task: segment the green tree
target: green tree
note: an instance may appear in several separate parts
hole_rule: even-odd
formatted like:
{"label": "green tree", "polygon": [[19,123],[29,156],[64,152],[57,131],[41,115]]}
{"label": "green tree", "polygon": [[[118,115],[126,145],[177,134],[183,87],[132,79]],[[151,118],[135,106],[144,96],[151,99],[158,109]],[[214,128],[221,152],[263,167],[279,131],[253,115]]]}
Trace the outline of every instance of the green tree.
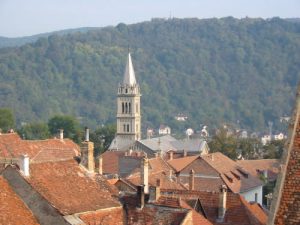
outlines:
{"label": "green tree", "polygon": [[24,139],[35,140],[39,140],[46,139],[50,137],[50,133],[48,127],[49,126],[45,123],[37,122],[32,122],[34,123],[27,124],[21,127],[21,128],[18,132],[22,138],[23,137]]}
{"label": "green tree", "polygon": [[220,152],[224,154],[230,158],[234,160],[237,159],[237,156],[238,142],[236,137],[232,135],[229,135],[226,129],[222,128],[220,128],[218,132],[215,136],[213,136],[211,141],[208,143],[210,148],[210,151],[213,152]]}
{"label": "green tree", "polygon": [[264,146],[263,145],[264,154],[264,158],[271,159],[280,159],[284,150],[284,145],[286,140],[272,140],[271,142]]}
{"label": "green tree", "polygon": [[105,126],[104,126],[96,130],[92,133],[91,132],[90,137],[91,141],[93,141],[95,146],[95,155],[101,154],[102,153],[107,150],[115,136],[116,130],[116,125],[114,124],[110,124]]}
{"label": "green tree", "polygon": [[14,128],[15,124],[15,120],[14,115],[11,109],[5,108],[0,108],[0,128],[1,128],[3,132],[7,132],[9,129]]}
{"label": "green tree", "polygon": [[53,117],[48,121],[48,125],[50,133],[53,135],[57,134],[59,131],[59,129],[63,129],[64,131],[64,137],[69,138],[78,143],[82,140],[82,136],[83,134],[80,128],[78,120],[74,117],[69,115],[57,115]]}

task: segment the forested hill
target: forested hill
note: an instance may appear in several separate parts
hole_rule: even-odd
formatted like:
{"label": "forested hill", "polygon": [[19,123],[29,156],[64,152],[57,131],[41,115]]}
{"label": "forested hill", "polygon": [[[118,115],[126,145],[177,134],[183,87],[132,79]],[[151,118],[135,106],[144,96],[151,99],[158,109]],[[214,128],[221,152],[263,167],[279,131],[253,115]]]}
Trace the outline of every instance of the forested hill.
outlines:
{"label": "forested hill", "polygon": [[144,127],[150,125],[156,127],[162,122],[174,127],[180,126],[172,117],[179,113],[186,113],[190,119],[185,125],[199,130],[200,124],[206,124],[212,127],[223,122],[240,122],[240,127],[263,130],[268,121],[273,121],[278,129],[279,116],[290,115],[293,104],[296,86],[300,75],[300,24],[276,18],[268,20],[223,18],[224,19],[159,19],[132,25],[119,24],[118,26],[88,31],[84,33],[74,33],[63,35],[53,35],[20,47],[0,49],[0,107],[12,108],[17,117],[18,122],[44,121],[56,114],[70,114],[80,117],[83,123],[94,127],[103,123],[115,121],[117,84],[122,80],[129,44],[137,78],[141,86],[142,96],[143,121]]}

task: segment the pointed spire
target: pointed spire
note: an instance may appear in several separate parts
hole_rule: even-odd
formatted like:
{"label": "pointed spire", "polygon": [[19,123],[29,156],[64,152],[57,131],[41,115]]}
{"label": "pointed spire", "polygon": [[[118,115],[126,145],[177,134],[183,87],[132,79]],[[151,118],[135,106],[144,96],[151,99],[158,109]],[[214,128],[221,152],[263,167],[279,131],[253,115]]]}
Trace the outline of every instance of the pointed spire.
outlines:
{"label": "pointed spire", "polygon": [[132,85],[136,84],[136,80],[133,66],[130,53],[129,51],[128,56],[128,57],[125,70],[124,75],[124,77],[123,84]]}

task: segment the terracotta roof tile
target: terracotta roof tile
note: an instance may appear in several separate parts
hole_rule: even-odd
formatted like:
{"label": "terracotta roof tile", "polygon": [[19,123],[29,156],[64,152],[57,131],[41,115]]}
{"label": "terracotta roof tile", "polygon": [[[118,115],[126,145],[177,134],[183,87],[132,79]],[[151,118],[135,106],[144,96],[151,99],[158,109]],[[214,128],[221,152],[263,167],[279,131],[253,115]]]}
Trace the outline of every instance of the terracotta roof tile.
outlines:
{"label": "terracotta roof tile", "polygon": [[283,165],[283,174],[279,177],[275,191],[274,198],[272,205],[275,213],[273,215],[270,219],[274,220],[274,225],[283,225],[287,224],[296,225],[300,224],[300,111],[299,104],[300,92],[299,85],[297,96],[297,102],[295,114],[293,129],[290,138],[288,147],[284,153],[282,161]]}
{"label": "terracotta roof tile", "polygon": [[102,157],[103,162],[102,169],[104,174],[118,174],[119,172],[119,159],[120,157],[125,155],[125,152],[123,151],[106,151],[101,155]]}
{"label": "terracotta roof tile", "polygon": [[124,212],[122,207],[117,207],[119,208],[114,208],[96,211],[97,212],[86,213],[79,216],[82,221],[86,223],[84,224],[101,225],[121,225],[125,224],[124,221]]}
{"label": "terracotta roof tile", "polygon": [[23,202],[12,189],[9,185],[7,181],[1,176],[0,177],[0,203],[1,201],[0,210],[0,224],[18,225],[21,224],[31,225],[35,225],[39,224],[35,218],[34,217],[32,213],[26,206]]}
{"label": "terracotta roof tile", "polygon": [[126,211],[128,212],[127,219],[127,224],[129,225],[144,224],[150,225],[151,224],[165,224],[180,225],[185,218],[189,210],[185,209],[176,209],[167,207],[163,207],[156,205],[151,204],[147,204],[141,209],[137,208],[137,201],[136,196],[125,196],[122,198],[125,205]]}
{"label": "terracotta roof tile", "polygon": [[15,132],[11,134],[4,134],[0,135],[0,157],[16,158],[23,154],[27,154],[30,158],[32,162],[41,162],[50,161],[71,159],[75,156],[78,156],[80,152],[79,146],[69,139],[60,140],[58,139],[36,140],[35,141],[23,140]]}
{"label": "terracotta roof tile", "polygon": [[219,193],[214,192],[200,191],[182,191],[162,190],[162,195],[168,195],[181,197],[182,200],[193,199],[199,199],[202,207],[206,216],[212,224],[233,225],[245,225],[243,224],[260,225],[265,224],[266,216],[264,210],[257,205],[251,205],[244,200],[243,197],[238,194],[227,192],[227,201],[225,217],[223,222],[218,222],[217,219],[218,215],[218,211]]}
{"label": "terracotta roof tile", "polygon": [[170,160],[168,161],[169,165],[170,165],[178,172],[185,168],[187,166],[195,160],[201,156],[197,155],[195,156],[190,156],[176,159]]}
{"label": "terracotta roof tile", "polygon": [[88,174],[85,169],[81,168],[73,159],[68,161],[54,162],[31,164],[30,171],[30,177],[26,180],[56,208],[64,215],[67,215],[77,213],[119,206],[119,203],[111,197],[110,190],[106,181],[102,180],[98,181],[98,177]]}
{"label": "terracotta roof tile", "polygon": [[272,181],[276,179],[280,169],[280,164],[278,159],[261,159],[259,160],[239,160],[237,161],[238,165],[245,169],[248,172],[253,176],[259,177],[260,176],[260,172],[267,171],[268,179]]}
{"label": "terracotta roof tile", "polygon": [[217,153],[213,153],[206,155],[202,156],[203,161],[204,160],[213,168],[218,172],[223,180],[230,189],[232,191],[236,193],[243,192],[255,187],[263,185],[262,181],[248,173],[247,171],[242,168],[234,161],[230,159],[226,156],[219,152],[215,152]]}
{"label": "terracotta roof tile", "polygon": [[[178,183],[173,179],[171,179],[168,175],[163,172],[158,172],[160,173],[150,173],[149,176],[149,186],[156,186],[157,179],[160,179],[160,187],[163,189],[173,189],[184,190],[186,189],[182,184]],[[141,185],[141,180],[140,173],[137,173],[131,176],[126,179],[128,181],[136,186]]]}

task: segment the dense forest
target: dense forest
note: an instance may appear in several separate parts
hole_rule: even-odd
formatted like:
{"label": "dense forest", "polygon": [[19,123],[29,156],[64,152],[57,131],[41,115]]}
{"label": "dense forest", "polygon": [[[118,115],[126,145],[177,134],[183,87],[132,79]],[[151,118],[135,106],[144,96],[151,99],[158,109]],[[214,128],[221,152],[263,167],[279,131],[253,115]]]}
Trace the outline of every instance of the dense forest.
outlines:
{"label": "dense forest", "polygon": [[[266,20],[260,19],[237,19],[230,17],[219,19],[155,19],[151,21],[130,25],[120,24],[115,27],[109,27],[62,34],[56,34],[40,38],[35,42],[16,47],[0,48],[0,107],[11,108],[16,116],[17,123],[37,121],[43,122],[55,115],[66,114],[76,116],[82,124],[94,128],[115,121],[117,85],[122,79],[129,45],[137,78],[141,86],[142,98],[142,117],[144,129],[148,126],[158,127],[161,122],[167,124],[172,128],[190,127],[200,130],[200,124],[206,124],[211,128],[216,127],[225,122],[256,131],[265,131],[269,120],[274,122],[274,128],[278,130],[282,127],[279,121],[280,116],[291,114],[295,92],[300,73],[300,23],[276,18]],[[177,122],[173,117],[180,113],[186,114],[189,118],[187,122]]]}

